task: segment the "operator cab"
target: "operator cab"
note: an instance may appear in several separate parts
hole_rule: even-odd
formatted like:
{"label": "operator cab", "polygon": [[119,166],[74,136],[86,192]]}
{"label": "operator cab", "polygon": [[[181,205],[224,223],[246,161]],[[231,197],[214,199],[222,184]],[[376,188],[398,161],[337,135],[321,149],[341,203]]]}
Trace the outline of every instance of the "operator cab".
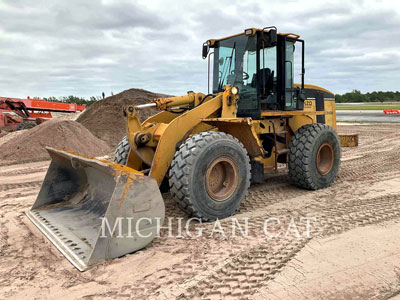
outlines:
{"label": "operator cab", "polygon": [[[217,40],[209,40],[203,44],[203,59],[208,56],[210,68],[210,59],[213,58],[212,87],[212,93],[224,92],[224,86],[228,84],[237,87],[239,91],[239,98],[237,112],[237,117],[250,117],[260,120],[262,111],[277,110],[303,110],[304,98],[302,91],[304,87],[304,41],[299,39],[300,36],[292,33],[287,34],[277,33],[276,27],[267,27],[263,29],[246,29],[243,33]],[[294,73],[294,54],[296,41],[301,43],[302,56],[301,69],[301,87],[295,88],[293,83]],[[208,55],[210,47],[215,51]]]}

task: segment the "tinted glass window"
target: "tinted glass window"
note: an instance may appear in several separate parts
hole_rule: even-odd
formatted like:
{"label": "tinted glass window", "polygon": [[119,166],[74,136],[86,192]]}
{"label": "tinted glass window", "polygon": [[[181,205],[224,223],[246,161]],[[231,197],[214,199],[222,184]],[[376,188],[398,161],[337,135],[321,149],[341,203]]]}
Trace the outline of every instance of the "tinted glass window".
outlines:
{"label": "tinted glass window", "polygon": [[239,87],[240,95],[250,93],[256,96],[256,40],[254,36],[249,37],[243,35],[223,40],[218,42],[214,51],[213,85],[213,92],[215,93],[223,91],[225,85],[228,84]]}
{"label": "tinted glass window", "polygon": [[294,66],[294,46],[293,42],[289,41],[286,41],[285,52],[285,65],[286,70],[285,79],[285,104],[286,108],[295,108],[295,103],[293,98],[294,94],[292,90],[291,90],[293,86]]}
{"label": "tinted glass window", "polygon": [[277,69],[277,61],[276,54],[277,54],[276,50],[276,46],[268,48],[266,48],[262,49],[260,55],[260,69],[268,68],[272,71],[274,71],[274,78],[276,78],[277,74],[276,67]]}

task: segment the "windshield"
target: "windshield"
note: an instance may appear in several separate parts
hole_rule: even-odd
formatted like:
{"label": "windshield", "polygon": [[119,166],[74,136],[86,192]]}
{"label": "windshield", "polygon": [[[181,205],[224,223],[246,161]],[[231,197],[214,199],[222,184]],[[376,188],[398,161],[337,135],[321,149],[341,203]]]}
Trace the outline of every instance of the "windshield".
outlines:
{"label": "windshield", "polygon": [[241,92],[247,91],[256,94],[256,37],[242,35],[217,42],[214,52],[213,83],[213,92],[215,93],[222,92],[226,84],[237,86]]}

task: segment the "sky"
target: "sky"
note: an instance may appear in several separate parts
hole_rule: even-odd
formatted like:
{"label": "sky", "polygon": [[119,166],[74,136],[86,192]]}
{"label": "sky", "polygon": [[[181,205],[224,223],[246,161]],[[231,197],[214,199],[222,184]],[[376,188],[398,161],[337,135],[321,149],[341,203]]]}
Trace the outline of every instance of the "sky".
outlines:
{"label": "sky", "polygon": [[306,83],[318,85],[340,94],[356,89],[365,92],[377,90],[390,91],[400,90],[400,1],[364,1],[360,0],[344,1],[289,0],[283,1],[220,0],[182,1],[156,0],[140,1],[118,0],[0,0],[0,96],[13,97],[41,97],[74,95],[84,97],[115,94],[130,88],[139,88],[167,94],[180,95],[188,91],[207,92],[207,61],[201,58],[202,43],[211,38],[218,38],[241,32],[246,28],[276,26],[279,32],[293,32],[299,34],[306,42]]}

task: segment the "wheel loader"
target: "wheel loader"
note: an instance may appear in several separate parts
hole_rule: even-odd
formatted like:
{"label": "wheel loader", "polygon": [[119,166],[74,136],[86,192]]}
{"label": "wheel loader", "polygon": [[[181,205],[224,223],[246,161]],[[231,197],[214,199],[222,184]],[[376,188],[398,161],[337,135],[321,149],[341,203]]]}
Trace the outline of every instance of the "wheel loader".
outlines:
{"label": "wheel loader", "polygon": [[[213,89],[206,94],[191,92],[181,96],[154,99],[149,104],[123,106],[122,113],[126,120],[126,136],[119,144],[112,162],[57,149],[46,148],[52,160],[36,201],[27,216],[73,265],[82,271],[107,259],[111,259],[143,248],[151,242],[157,234],[165,214],[164,202],[160,190],[168,190],[177,203],[190,216],[209,222],[234,215],[246,195],[250,184],[261,184],[269,173],[277,172],[280,166],[287,166],[288,175],[294,184],[304,189],[315,190],[328,187],[334,182],[339,170],[341,154],[341,142],[336,130],[335,102],[333,93],[323,88],[304,83],[305,65],[304,57],[305,43],[296,33],[278,33],[276,27],[267,27],[262,29],[250,28],[241,33],[219,39],[211,39],[203,44],[202,57],[208,59],[209,85]],[[141,123],[138,117],[138,110],[156,107],[160,112]],[[294,66],[300,66],[301,83],[294,83]],[[355,138],[347,136],[341,140],[347,144],[356,143]],[[299,52],[300,61],[294,61],[295,51]]]}

